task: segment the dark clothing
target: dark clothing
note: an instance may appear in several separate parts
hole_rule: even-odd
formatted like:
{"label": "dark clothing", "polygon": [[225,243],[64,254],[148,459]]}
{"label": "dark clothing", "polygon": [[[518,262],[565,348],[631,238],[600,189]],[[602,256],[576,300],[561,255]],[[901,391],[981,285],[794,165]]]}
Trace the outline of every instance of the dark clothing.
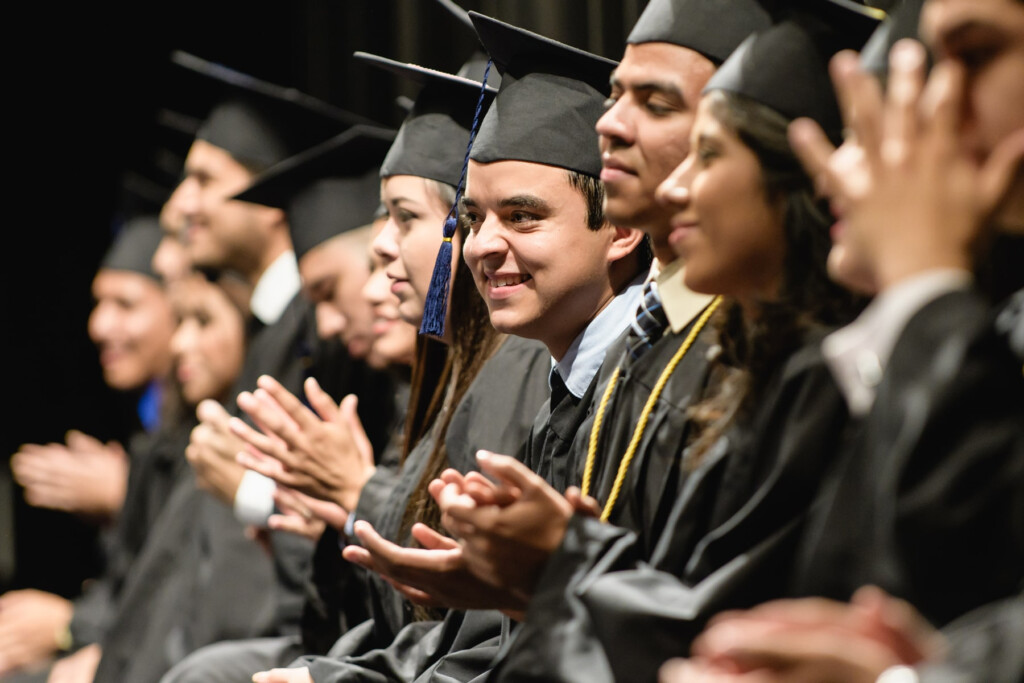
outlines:
{"label": "dark clothing", "polygon": [[661,533],[649,555],[641,536],[631,530],[574,517],[561,547],[546,565],[525,620],[505,657],[498,663],[489,680],[643,681],[656,679],[658,667],[669,657],[684,654],[709,617],[723,609],[747,607],[783,594],[796,537],[825,465],[839,445],[848,412],[814,343],[792,355],[782,366],[751,413],[742,416],[685,477]]}
{"label": "dark clothing", "polygon": [[816,504],[813,522],[802,544],[792,592],[846,599],[861,585],[872,583],[910,602],[936,625],[943,625],[970,610],[1016,593],[1024,582],[1024,381],[1021,357],[1010,350],[1006,336],[997,333],[991,307],[975,292],[961,291],[945,295],[926,306],[910,320],[896,343],[870,413],[864,418],[857,441],[832,467]]}
{"label": "dark clothing", "polygon": [[[380,597],[372,620],[344,635],[326,657],[303,657],[295,665],[308,666],[315,681],[356,680],[410,680],[454,648],[461,649],[498,635],[502,627],[500,613],[484,611],[449,611],[443,621],[412,621],[411,608],[392,590],[384,591],[385,583],[375,576],[373,593]],[[509,336],[492,358],[487,361],[456,408],[445,437],[450,466],[463,472],[476,469],[475,452],[481,448],[520,455],[538,409],[547,396],[547,378],[550,368],[550,357],[545,347],[535,342]],[[399,495],[400,491],[413,491],[426,464],[416,466],[412,452],[406,462],[387,511],[367,511],[367,515],[378,520],[380,532],[387,537],[398,532],[407,494]]]}

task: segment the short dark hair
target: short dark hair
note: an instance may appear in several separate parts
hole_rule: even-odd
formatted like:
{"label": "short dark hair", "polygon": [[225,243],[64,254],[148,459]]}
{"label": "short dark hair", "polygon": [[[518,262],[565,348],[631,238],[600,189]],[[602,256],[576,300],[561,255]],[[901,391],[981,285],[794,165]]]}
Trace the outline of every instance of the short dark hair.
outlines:
{"label": "short dark hair", "polygon": [[572,170],[567,170],[569,183],[583,196],[587,209],[587,222],[588,228],[596,231],[605,225],[604,205],[605,194],[603,184],[597,178]]}

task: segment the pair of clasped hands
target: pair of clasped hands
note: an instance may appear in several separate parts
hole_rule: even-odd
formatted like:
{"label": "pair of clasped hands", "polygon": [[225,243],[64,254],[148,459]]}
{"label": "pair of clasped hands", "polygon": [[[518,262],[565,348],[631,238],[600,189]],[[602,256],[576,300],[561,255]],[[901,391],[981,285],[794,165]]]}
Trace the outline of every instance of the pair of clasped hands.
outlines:
{"label": "pair of clasped hands", "polygon": [[[420,548],[403,547],[382,538],[367,521],[355,521],[353,528],[360,544],[345,547],[344,558],[378,573],[416,604],[463,609],[498,609],[520,619],[546,558],[558,547],[574,512],[598,516],[597,502],[571,489],[563,496],[514,458],[482,451],[477,454],[481,471],[464,475],[450,468],[428,486],[442,512],[442,524],[453,538],[418,523],[410,531]],[[213,413],[207,422],[245,446],[237,455],[237,463],[272,479],[279,485],[274,497],[281,513],[270,517],[269,527],[317,538],[327,523],[343,532],[350,512],[356,507],[362,487],[375,471],[373,451],[356,413],[357,399],[351,395],[337,405],[312,378],[304,384],[310,409],[271,377],[262,376],[255,391],[239,394],[238,403],[255,425],[219,413],[220,406],[199,408]],[[200,441],[213,441],[207,434]]]}

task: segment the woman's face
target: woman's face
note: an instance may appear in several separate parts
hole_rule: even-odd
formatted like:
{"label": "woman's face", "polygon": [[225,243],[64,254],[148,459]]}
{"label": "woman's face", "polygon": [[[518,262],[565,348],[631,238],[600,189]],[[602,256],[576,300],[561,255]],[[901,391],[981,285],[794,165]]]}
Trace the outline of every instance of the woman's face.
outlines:
{"label": "woman's face", "polygon": [[391,290],[399,301],[398,310],[402,319],[418,328],[421,324],[426,297],[438,251],[442,241],[444,222],[450,207],[446,207],[426,179],[414,176],[392,176],[382,180],[381,198],[388,212],[388,219],[380,233],[374,240],[372,248],[385,265],[385,271],[391,282]]}
{"label": "woman's face", "polygon": [[363,297],[369,302],[372,308],[372,341],[367,359],[370,365],[380,368],[392,365],[411,365],[415,354],[417,328],[402,319],[399,313],[399,300],[391,290],[391,282],[384,259],[371,249],[371,260],[372,268],[370,276],[362,290]]}
{"label": "woman's face", "polygon": [[171,340],[177,378],[181,386],[183,397],[187,403],[194,405],[207,398],[221,399],[227,394],[241,370],[245,354],[244,337],[245,332],[242,314],[219,285],[210,282],[201,276],[193,276],[175,286],[173,293],[173,306],[179,322]]}
{"label": "woman's face", "polygon": [[781,207],[770,202],[766,196],[761,167],[756,155],[732,132],[718,121],[710,111],[708,98],[703,98],[691,134],[690,152],[679,167],[658,187],[657,198],[673,210],[669,240],[671,247],[685,262],[684,283],[694,291],[731,296],[741,301],[771,300],[777,297],[783,277],[785,242]]}

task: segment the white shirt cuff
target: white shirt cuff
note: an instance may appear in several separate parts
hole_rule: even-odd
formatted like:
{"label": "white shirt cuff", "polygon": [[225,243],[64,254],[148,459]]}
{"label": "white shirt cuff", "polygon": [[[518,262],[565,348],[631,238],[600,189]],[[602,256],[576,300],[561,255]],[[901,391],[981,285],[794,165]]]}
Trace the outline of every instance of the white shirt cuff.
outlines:
{"label": "white shirt cuff", "polygon": [[274,504],[273,495],[276,489],[276,483],[271,479],[251,470],[246,470],[236,493],[233,506],[235,517],[243,524],[265,527],[268,519],[274,510]]}
{"label": "white shirt cuff", "polygon": [[881,379],[897,340],[911,318],[929,303],[949,292],[968,287],[971,281],[970,273],[957,269],[944,269],[924,273],[908,279],[878,295],[854,322],[827,336],[822,343],[822,351],[853,415],[862,416],[870,410],[875,397],[875,390]]}

